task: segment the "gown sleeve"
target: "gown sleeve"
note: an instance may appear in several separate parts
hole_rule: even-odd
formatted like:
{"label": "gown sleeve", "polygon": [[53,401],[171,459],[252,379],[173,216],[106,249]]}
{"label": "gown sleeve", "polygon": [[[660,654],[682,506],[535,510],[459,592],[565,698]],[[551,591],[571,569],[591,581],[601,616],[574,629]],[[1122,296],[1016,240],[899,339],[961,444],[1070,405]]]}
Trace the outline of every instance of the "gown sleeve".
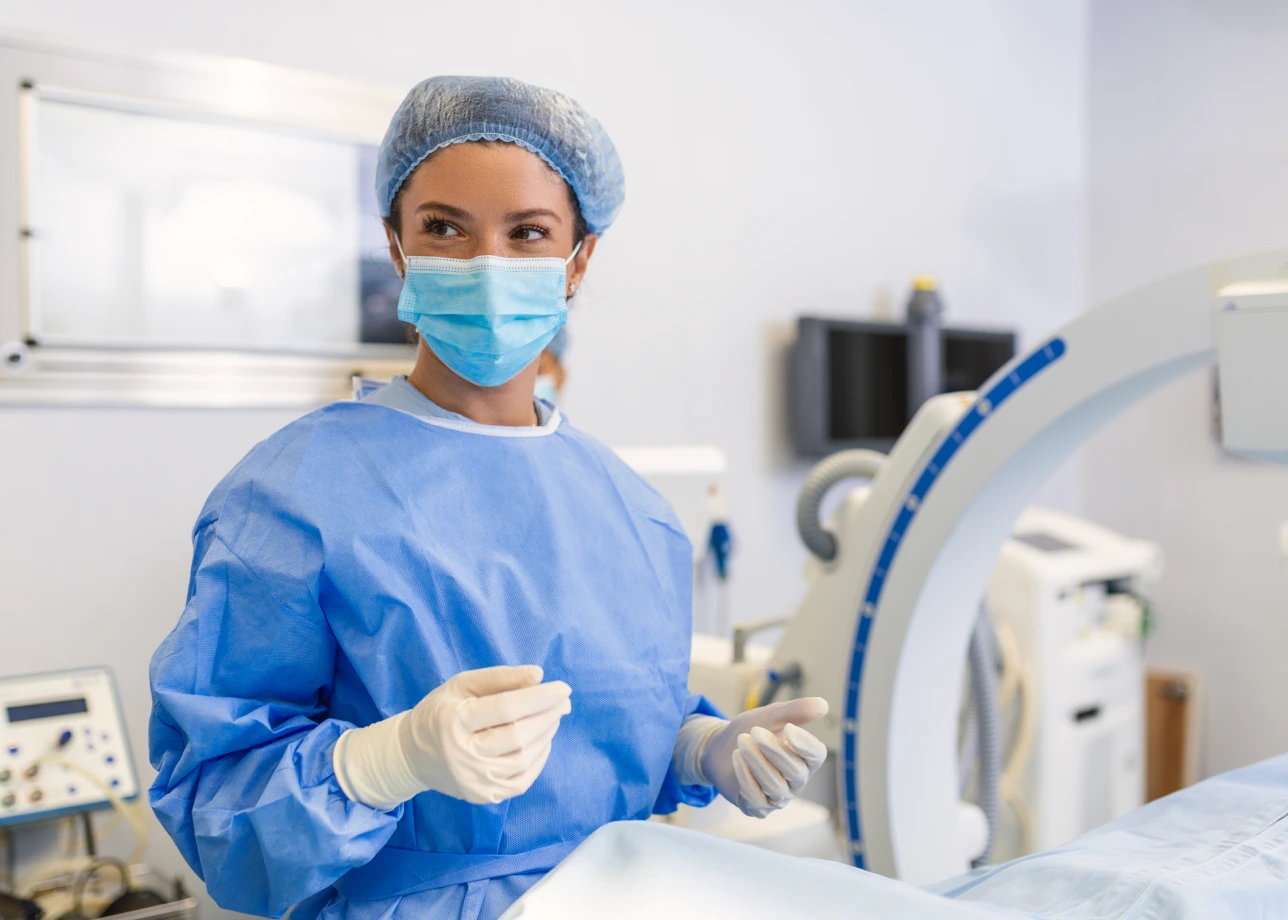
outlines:
{"label": "gown sleeve", "polygon": [[326,717],[338,645],[316,600],[321,557],[304,527],[252,520],[247,527],[258,546],[253,565],[232,549],[216,521],[198,528],[188,602],[179,623],[154,655],[150,670],[153,705],[150,727],[150,759],[158,774],[148,796],[160,821],[219,906],[252,914],[278,917],[294,903],[323,890],[351,868],[367,863],[392,836],[403,807],[384,813],[346,798],[331,766],[335,742],[352,724]]}
{"label": "gown sleeve", "polygon": [[[680,804],[696,807],[705,807],[718,795],[714,786],[694,785],[680,785],[673,764],[668,770],[653,808],[653,814],[662,815],[674,813]],[[689,693],[684,718],[697,714],[724,718],[723,714],[703,695]]]}

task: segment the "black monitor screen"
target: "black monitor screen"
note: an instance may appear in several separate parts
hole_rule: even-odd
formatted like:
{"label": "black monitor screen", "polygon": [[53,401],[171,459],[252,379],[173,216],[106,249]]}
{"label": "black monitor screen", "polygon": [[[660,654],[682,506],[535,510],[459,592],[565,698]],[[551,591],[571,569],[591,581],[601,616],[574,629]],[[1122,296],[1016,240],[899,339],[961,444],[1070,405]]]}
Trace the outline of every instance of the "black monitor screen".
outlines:
{"label": "black monitor screen", "polygon": [[[883,451],[891,449],[918,407],[909,405],[909,328],[903,324],[843,320],[817,317],[799,317],[797,341],[791,354],[790,423],[794,444],[803,456],[819,457],[840,449],[859,447]],[[1016,336],[1011,331],[947,328],[942,330],[942,392],[977,391],[1015,355]]]}
{"label": "black monitor screen", "polygon": [[903,327],[892,327],[889,331],[838,326],[827,331],[829,430],[830,438],[835,441],[859,439],[896,439],[907,423],[907,335]]}
{"label": "black monitor screen", "polygon": [[947,329],[943,333],[943,393],[979,390],[988,379],[1015,355],[1015,337],[1013,333]]}

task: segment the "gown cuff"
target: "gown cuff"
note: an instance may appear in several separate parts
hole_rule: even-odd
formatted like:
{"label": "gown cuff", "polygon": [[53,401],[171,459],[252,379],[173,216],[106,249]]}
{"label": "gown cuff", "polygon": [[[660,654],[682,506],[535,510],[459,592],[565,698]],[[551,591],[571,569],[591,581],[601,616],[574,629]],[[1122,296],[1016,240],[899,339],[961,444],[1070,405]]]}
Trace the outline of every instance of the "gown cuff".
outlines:
{"label": "gown cuff", "polygon": [[729,723],[726,719],[695,713],[686,718],[679,730],[673,754],[672,764],[674,773],[681,786],[710,786],[711,782],[704,774],[701,767],[701,761],[710,740],[716,733]]}
{"label": "gown cuff", "polygon": [[399,723],[410,714],[405,712],[365,727],[346,731],[335,744],[333,762],[336,779],[345,795],[351,800],[381,811],[390,811],[426,789],[413,773],[399,740]]}

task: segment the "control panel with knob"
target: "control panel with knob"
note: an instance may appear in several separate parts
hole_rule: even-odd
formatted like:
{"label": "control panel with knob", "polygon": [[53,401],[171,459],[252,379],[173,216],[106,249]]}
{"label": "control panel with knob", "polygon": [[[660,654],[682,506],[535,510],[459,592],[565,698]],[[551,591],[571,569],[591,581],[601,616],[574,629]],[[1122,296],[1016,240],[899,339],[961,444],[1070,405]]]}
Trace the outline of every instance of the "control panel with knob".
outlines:
{"label": "control panel with knob", "polygon": [[105,667],[56,673],[0,678],[0,827],[110,807],[108,791],[123,800],[133,800],[140,792],[113,676]]}

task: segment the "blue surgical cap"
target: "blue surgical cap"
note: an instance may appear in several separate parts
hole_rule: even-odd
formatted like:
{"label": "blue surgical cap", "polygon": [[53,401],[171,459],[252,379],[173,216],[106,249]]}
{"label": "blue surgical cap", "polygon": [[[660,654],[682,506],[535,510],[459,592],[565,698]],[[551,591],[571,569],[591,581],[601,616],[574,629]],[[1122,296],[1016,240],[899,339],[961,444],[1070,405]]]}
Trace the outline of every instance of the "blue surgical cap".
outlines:
{"label": "blue surgical cap", "polygon": [[616,219],[624,200],[624,174],[616,149],[602,126],[573,100],[565,95],[508,78],[456,76],[438,76],[423,81],[410,91],[396,112],[379,149],[375,186],[382,215],[388,218],[395,195],[416,167],[433,152],[454,143],[487,139],[515,143],[541,156],[572,188],[589,231],[600,235]]}

